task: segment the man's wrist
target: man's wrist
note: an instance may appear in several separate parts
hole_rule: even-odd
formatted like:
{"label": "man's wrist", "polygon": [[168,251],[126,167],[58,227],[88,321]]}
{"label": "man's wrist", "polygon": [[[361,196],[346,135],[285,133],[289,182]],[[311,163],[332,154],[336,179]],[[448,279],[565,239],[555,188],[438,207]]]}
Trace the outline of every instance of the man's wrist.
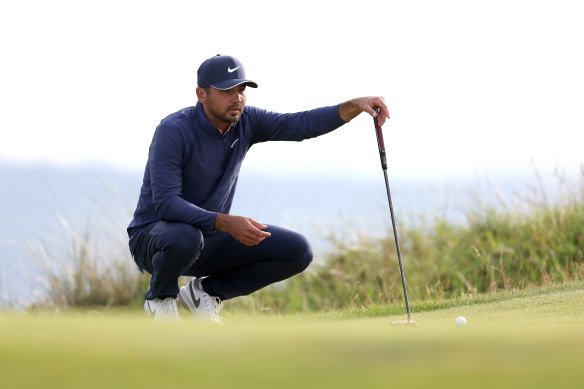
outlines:
{"label": "man's wrist", "polygon": [[214,226],[216,231],[226,231],[226,229],[229,223],[229,219],[230,215],[226,214],[218,214],[215,220],[215,226]]}
{"label": "man's wrist", "polygon": [[348,122],[357,116],[362,112],[358,104],[357,105],[354,99],[344,102],[339,105],[339,116],[344,122]]}

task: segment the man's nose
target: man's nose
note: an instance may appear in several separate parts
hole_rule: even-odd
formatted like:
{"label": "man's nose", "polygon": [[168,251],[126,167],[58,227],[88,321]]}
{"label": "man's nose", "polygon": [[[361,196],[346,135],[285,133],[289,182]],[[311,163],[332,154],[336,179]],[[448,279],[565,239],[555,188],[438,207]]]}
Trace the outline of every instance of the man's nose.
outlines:
{"label": "man's nose", "polygon": [[238,91],[235,91],[233,98],[236,101],[241,102],[243,98],[243,94]]}

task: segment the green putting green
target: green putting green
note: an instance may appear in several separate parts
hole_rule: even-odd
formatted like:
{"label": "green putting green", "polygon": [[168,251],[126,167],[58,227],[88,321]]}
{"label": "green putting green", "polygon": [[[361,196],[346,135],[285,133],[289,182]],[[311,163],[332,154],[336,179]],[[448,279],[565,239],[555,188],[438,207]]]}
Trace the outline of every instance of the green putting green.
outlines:
{"label": "green putting green", "polygon": [[[0,387],[5,388],[349,388],[498,388],[579,387],[584,379],[584,290],[576,289],[549,291],[498,301],[416,313],[411,318],[421,324],[416,328],[391,325],[392,321],[403,320],[405,315],[397,316],[338,320],[316,315],[267,316],[224,315],[225,326],[196,322],[182,310],[183,321],[178,323],[152,321],[137,312],[93,312],[58,314],[0,314]],[[465,316],[469,323],[463,327],[454,326],[456,316]]]}

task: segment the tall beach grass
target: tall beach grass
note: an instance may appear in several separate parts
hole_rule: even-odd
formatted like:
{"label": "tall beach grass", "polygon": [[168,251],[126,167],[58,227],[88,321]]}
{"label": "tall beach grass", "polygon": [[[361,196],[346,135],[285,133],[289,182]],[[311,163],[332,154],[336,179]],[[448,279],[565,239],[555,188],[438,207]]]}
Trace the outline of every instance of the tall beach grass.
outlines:
{"label": "tall beach grass", "polygon": [[137,303],[142,296],[140,291],[146,287],[150,278],[138,272],[124,243],[120,237],[115,238],[109,235],[97,237],[91,231],[91,227],[86,227],[82,234],[73,229],[63,229],[64,242],[54,242],[39,238],[28,247],[36,258],[42,269],[41,282],[36,283],[35,297],[31,302],[31,307],[83,307],[128,305]]}

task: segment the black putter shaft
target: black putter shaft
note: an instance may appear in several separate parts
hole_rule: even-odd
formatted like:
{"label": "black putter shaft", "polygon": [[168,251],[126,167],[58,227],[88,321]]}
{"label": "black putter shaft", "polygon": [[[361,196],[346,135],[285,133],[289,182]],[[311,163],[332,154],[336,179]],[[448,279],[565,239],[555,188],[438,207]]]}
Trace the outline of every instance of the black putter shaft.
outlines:
{"label": "black putter shaft", "polygon": [[[397,252],[401,276],[407,312],[409,322],[411,317],[405,277],[404,274],[402,262],[398,236],[395,220],[391,196],[387,172],[387,164],[385,148],[381,126],[378,123],[378,117],[374,117],[374,122],[379,152],[380,153],[381,165],[383,170],[385,181],[387,195],[389,203],[390,212],[394,236]],[[378,115],[380,111],[377,106],[375,109]]]}

